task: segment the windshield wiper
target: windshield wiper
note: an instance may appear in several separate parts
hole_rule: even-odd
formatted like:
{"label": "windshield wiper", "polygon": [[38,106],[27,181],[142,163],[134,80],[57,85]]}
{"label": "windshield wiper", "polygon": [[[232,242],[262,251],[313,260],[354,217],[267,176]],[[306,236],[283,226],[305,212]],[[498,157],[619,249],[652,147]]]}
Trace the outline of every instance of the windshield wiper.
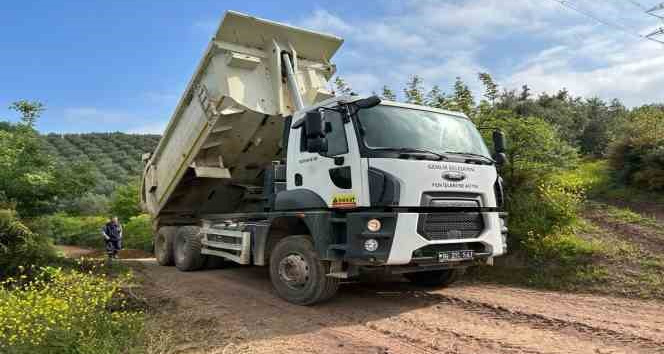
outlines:
{"label": "windshield wiper", "polygon": [[430,150],[417,148],[405,148],[407,147],[399,148],[392,148],[386,147],[388,148],[372,148],[372,150],[386,151],[390,151],[397,152],[404,154],[413,153],[427,154],[432,155],[438,158],[438,160],[446,160],[449,158],[443,154],[435,152]]}
{"label": "windshield wiper", "polygon": [[468,156],[473,157],[480,158],[484,161],[488,162],[492,164],[495,164],[495,160],[486,156],[479,154],[474,153],[462,152],[447,151],[444,153],[450,154],[454,154]]}

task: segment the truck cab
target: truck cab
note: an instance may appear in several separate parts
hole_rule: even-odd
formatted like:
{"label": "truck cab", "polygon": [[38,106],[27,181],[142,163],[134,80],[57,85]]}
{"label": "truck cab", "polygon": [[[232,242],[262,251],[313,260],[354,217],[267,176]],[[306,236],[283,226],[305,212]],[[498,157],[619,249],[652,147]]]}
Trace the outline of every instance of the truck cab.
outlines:
{"label": "truck cab", "polygon": [[333,98],[294,114],[291,124],[286,126],[288,136],[287,171],[287,188],[276,195],[275,210],[306,210],[312,208],[327,209],[343,215],[347,221],[345,234],[335,235],[341,245],[335,249],[337,256],[356,264],[402,266],[403,270],[425,264],[440,266],[442,261],[459,262],[487,261],[506,252],[506,236],[505,215],[502,211],[502,184],[497,172],[497,162],[491,155],[475,125],[463,114],[434,108],[382,100],[372,97],[347,96]]}

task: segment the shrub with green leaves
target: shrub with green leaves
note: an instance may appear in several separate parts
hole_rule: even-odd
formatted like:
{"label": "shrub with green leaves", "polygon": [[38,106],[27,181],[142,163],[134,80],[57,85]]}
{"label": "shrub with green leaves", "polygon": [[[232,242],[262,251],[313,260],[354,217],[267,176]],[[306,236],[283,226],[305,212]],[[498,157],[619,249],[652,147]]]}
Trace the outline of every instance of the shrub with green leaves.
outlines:
{"label": "shrub with green leaves", "polygon": [[141,213],[139,191],[139,180],[137,178],[131,179],[128,184],[117,187],[111,197],[111,211],[114,215],[119,217],[121,221],[125,222],[131,218],[140,214]]}
{"label": "shrub with green leaves", "polygon": [[[557,177],[577,166],[578,160],[576,151],[563,140],[552,125],[542,119],[534,117],[519,117],[508,111],[494,111],[481,118],[482,124],[504,132],[508,140],[507,150],[508,164],[501,168],[501,174],[505,180],[506,196],[506,208],[509,213],[510,247],[520,247],[523,240],[529,235],[536,237],[543,237],[557,230],[571,225],[576,219],[576,214],[583,199],[584,189],[581,182],[575,179]],[[491,141],[490,130],[484,132],[485,140]]]}
{"label": "shrub with green leaves", "polygon": [[31,221],[30,225],[34,231],[53,240],[58,244],[75,245],[100,248],[104,246],[104,240],[101,234],[101,229],[108,220],[104,217],[96,216],[69,216],[65,214],[60,213],[49,215],[36,218]]}
{"label": "shrub with green leaves", "polygon": [[17,218],[15,211],[7,209],[0,209],[0,278],[16,273],[19,267],[29,264],[36,264],[43,265],[57,257],[51,241],[47,238],[41,235],[34,233]]}
{"label": "shrub with green leaves", "polygon": [[623,136],[612,147],[610,155],[610,164],[616,178],[622,183],[655,191],[664,191],[664,107],[658,106],[644,106],[632,112],[629,121],[625,124]]}
{"label": "shrub with green leaves", "polygon": [[149,215],[145,214],[141,214],[130,219],[124,226],[124,248],[139,249],[146,251],[152,252],[153,245],[152,242],[153,235],[152,237],[151,219]]}

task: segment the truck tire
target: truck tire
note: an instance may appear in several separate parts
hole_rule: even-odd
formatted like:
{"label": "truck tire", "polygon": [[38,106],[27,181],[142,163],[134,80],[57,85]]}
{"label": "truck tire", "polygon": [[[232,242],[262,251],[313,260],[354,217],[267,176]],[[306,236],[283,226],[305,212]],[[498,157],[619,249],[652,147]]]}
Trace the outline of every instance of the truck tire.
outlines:
{"label": "truck tire", "polygon": [[464,271],[460,269],[444,269],[442,270],[428,271],[409,273],[405,273],[404,277],[414,284],[419,286],[434,287],[445,287],[450,285],[456,281]]}
{"label": "truck tire", "polygon": [[154,239],[154,253],[158,264],[164,266],[170,266],[174,265],[174,260],[173,241],[174,235],[177,229],[173,227],[162,227],[157,230]]}
{"label": "truck tire", "polygon": [[192,271],[197,270],[203,267],[205,263],[205,256],[201,254],[201,243],[200,228],[195,226],[184,226],[179,228],[174,237],[174,258],[176,268],[181,271]]}
{"label": "truck tire", "polygon": [[310,235],[295,235],[282,238],[272,250],[270,258],[270,277],[273,285],[279,296],[292,303],[300,305],[310,305],[327,300],[336,294],[339,284],[339,279],[326,276],[329,272],[330,263],[320,260],[314,249]]}

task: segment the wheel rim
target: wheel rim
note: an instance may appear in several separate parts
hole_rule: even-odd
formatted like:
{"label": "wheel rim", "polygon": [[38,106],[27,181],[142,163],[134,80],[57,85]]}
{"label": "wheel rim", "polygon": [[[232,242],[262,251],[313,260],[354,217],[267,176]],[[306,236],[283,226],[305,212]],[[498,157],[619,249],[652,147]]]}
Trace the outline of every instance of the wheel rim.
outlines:
{"label": "wheel rim", "polygon": [[306,285],[309,280],[309,266],[304,257],[300,254],[290,254],[282,259],[279,264],[279,276],[281,281],[289,287],[296,290],[302,289]]}

